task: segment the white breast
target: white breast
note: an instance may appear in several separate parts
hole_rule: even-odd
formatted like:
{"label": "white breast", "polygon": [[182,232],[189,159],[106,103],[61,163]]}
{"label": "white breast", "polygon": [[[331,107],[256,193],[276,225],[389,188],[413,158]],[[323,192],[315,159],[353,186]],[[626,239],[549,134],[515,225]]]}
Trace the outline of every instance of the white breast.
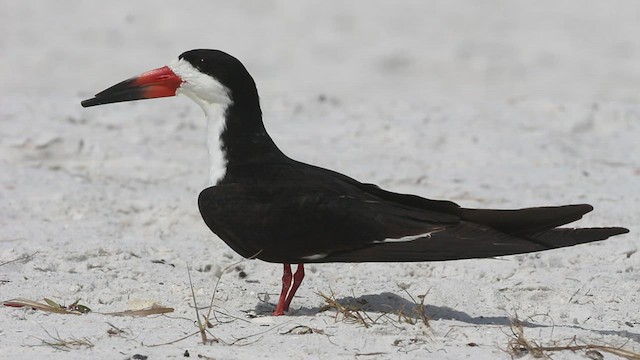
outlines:
{"label": "white breast", "polygon": [[204,109],[207,119],[207,142],[210,162],[209,183],[212,186],[217,184],[226,174],[227,160],[224,152],[222,148],[223,144],[220,137],[226,125],[226,117],[225,119],[226,106],[216,104]]}

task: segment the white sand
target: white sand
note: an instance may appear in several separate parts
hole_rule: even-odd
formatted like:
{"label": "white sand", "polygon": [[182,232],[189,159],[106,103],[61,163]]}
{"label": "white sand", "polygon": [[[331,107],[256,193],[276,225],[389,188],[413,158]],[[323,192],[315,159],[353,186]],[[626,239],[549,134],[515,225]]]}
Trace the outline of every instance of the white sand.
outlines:
{"label": "white sand", "polygon": [[[538,1],[390,2],[385,6],[363,1],[346,6],[340,1],[167,2],[149,1],[0,2],[0,264],[35,253],[31,258],[0,266],[0,300],[49,298],[67,305],[78,299],[95,312],[81,316],[52,314],[23,308],[0,308],[0,359],[131,359],[137,354],[153,359],[195,357],[257,359],[511,358],[505,351],[511,338],[510,318],[518,315],[529,338],[545,345],[579,343],[606,344],[640,352],[640,255],[637,251],[640,215],[640,4],[634,1]],[[221,277],[214,308],[238,319],[219,315],[210,332],[222,342],[204,346],[196,335],[168,346],[148,346],[173,341],[196,331],[186,266],[191,266],[195,292],[201,305],[209,301],[219,270],[241,259],[205,227],[196,208],[197,196],[208,180],[202,111],[184,97],[82,109],[79,101],[127,77],[164,64],[183,51],[197,47],[222,49],[242,59],[254,76],[261,92],[266,126],[283,151],[296,159],[331,168],[391,190],[456,201],[464,206],[503,208],[587,202],[597,208],[576,226],[626,225],[632,233],[604,242],[542,253],[497,259],[415,264],[325,264],[308,266],[309,271],[289,316],[269,317],[280,286],[281,265],[248,260]],[[370,327],[335,319],[335,311],[319,312],[325,301],[316,293],[333,291],[341,303],[358,298],[372,318],[412,307],[410,296],[424,295],[431,328],[399,322],[395,316],[383,317]],[[155,302],[176,309],[171,315],[135,318],[97,314],[143,307]],[[47,333],[64,339],[87,338],[94,347],[56,350],[41,341],[54,341]],[[553,359],[584,359],[584,351],[553,353]],[[317,333],[301,335],[286,334],[298,325],[313,328]],[[118,336],[109,336],[110,323],[126,332]]]}

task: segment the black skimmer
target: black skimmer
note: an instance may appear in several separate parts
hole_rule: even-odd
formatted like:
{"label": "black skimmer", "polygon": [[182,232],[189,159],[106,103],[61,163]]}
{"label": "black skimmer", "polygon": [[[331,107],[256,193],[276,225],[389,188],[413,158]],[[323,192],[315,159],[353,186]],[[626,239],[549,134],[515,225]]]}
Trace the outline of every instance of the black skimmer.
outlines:
{"label": "black skimmer", "polygon": [[[239,60],[221,51],[200,49],[185,52],[166,66],[136,76],[111,87],[82,102],[84,107],[134,100],[172,96],[183,93],[202,107],[207,119],[208,144],[211,163],[210,174],[211,186],[201,192],[198,201],[200,211],[207,226],[242,257],[254,257],[269,262],[284,264],[281,295],[273,315],[284,315],[303,279],[305,263],[345,262],[414,262],[482,258],[534,252],[597,241],[628,232],[627,228],[615,227],[591,228],[558,228],[577,220],[594,208],[586,204],[506,210],[472,209],[464,208],[450,201],[430,200],[413,195],[390,192],[372,184],[362,183],[340,173],[293,160],[281,152],[265,130],[255,81]],[[297,271],[292,275],[291,264],[297,264]]]}

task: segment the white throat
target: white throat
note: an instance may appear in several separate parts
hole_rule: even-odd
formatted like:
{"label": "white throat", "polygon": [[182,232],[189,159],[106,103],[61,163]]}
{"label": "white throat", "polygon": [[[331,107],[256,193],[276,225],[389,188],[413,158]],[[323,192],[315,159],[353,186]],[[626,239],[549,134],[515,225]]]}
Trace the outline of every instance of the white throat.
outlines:
{"label": "white throat", "polygon": [[224,153],[221,135],[226,126],[226,112],[232,101],[228,89],[216,79],[199,71],[188,62],[182,59],[177,59],[166,65],[184,81],[177,90],[176,94],[182,93],[200,105],[206,115],[207,121],[207,142],[210,162],[209,181],[210,185],[215,185],[226,175],[227,160]]}
{"label": "white throat", "polygon": [[223,143],[221,139],[221,135],[226,126],[226,119],[225,114],[227,109],[227,105],[217,104],[209,104],[209,106],[203,106],[207,121],[207,144],[208,148],[210,165],[209,170],[209,185],[214,186],[226,175],[227,160],[222,147]]}

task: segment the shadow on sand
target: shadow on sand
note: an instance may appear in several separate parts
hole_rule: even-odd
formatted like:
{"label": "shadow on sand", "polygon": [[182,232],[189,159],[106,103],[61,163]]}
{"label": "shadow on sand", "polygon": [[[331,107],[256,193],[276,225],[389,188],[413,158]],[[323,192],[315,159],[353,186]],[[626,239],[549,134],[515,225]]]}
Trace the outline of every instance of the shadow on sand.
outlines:
{"label": "shadow on sand", "polygon": [[[507,316],[473,316],[446,306],[422,305],[424,309],[417,309],[417,312],[412,310],[416,306],[422,306],[415,302],[393,293],[385,292],[384,293],[363,295],[356,298],[351,296],[336,298],[336,302],[346,306],[350,305],[369,314],[397,314],[401,311],[406,315],[418,321],[420,320],[418,313],[423,310],[430,320],[434,321],[441,320],[451,320],[473,325],[481,326],[486,325],[511,326],[513,319]],[[526,328],[547,328],[558,327],[575,329],[592,332],[601,335],[616,335],[640,343],[640,334],[624,330],[604,330],[587,328],[572,324],[557,324],[553,325],[537,323],[530,320],[518,320],[519,324]],[[313,307],[294,308],[286,316],[314,316],[324,310],[321,306]],[[262,302],[256,305],[256,312],[262,314],[270,314],[273,310],[273,305]]]}

